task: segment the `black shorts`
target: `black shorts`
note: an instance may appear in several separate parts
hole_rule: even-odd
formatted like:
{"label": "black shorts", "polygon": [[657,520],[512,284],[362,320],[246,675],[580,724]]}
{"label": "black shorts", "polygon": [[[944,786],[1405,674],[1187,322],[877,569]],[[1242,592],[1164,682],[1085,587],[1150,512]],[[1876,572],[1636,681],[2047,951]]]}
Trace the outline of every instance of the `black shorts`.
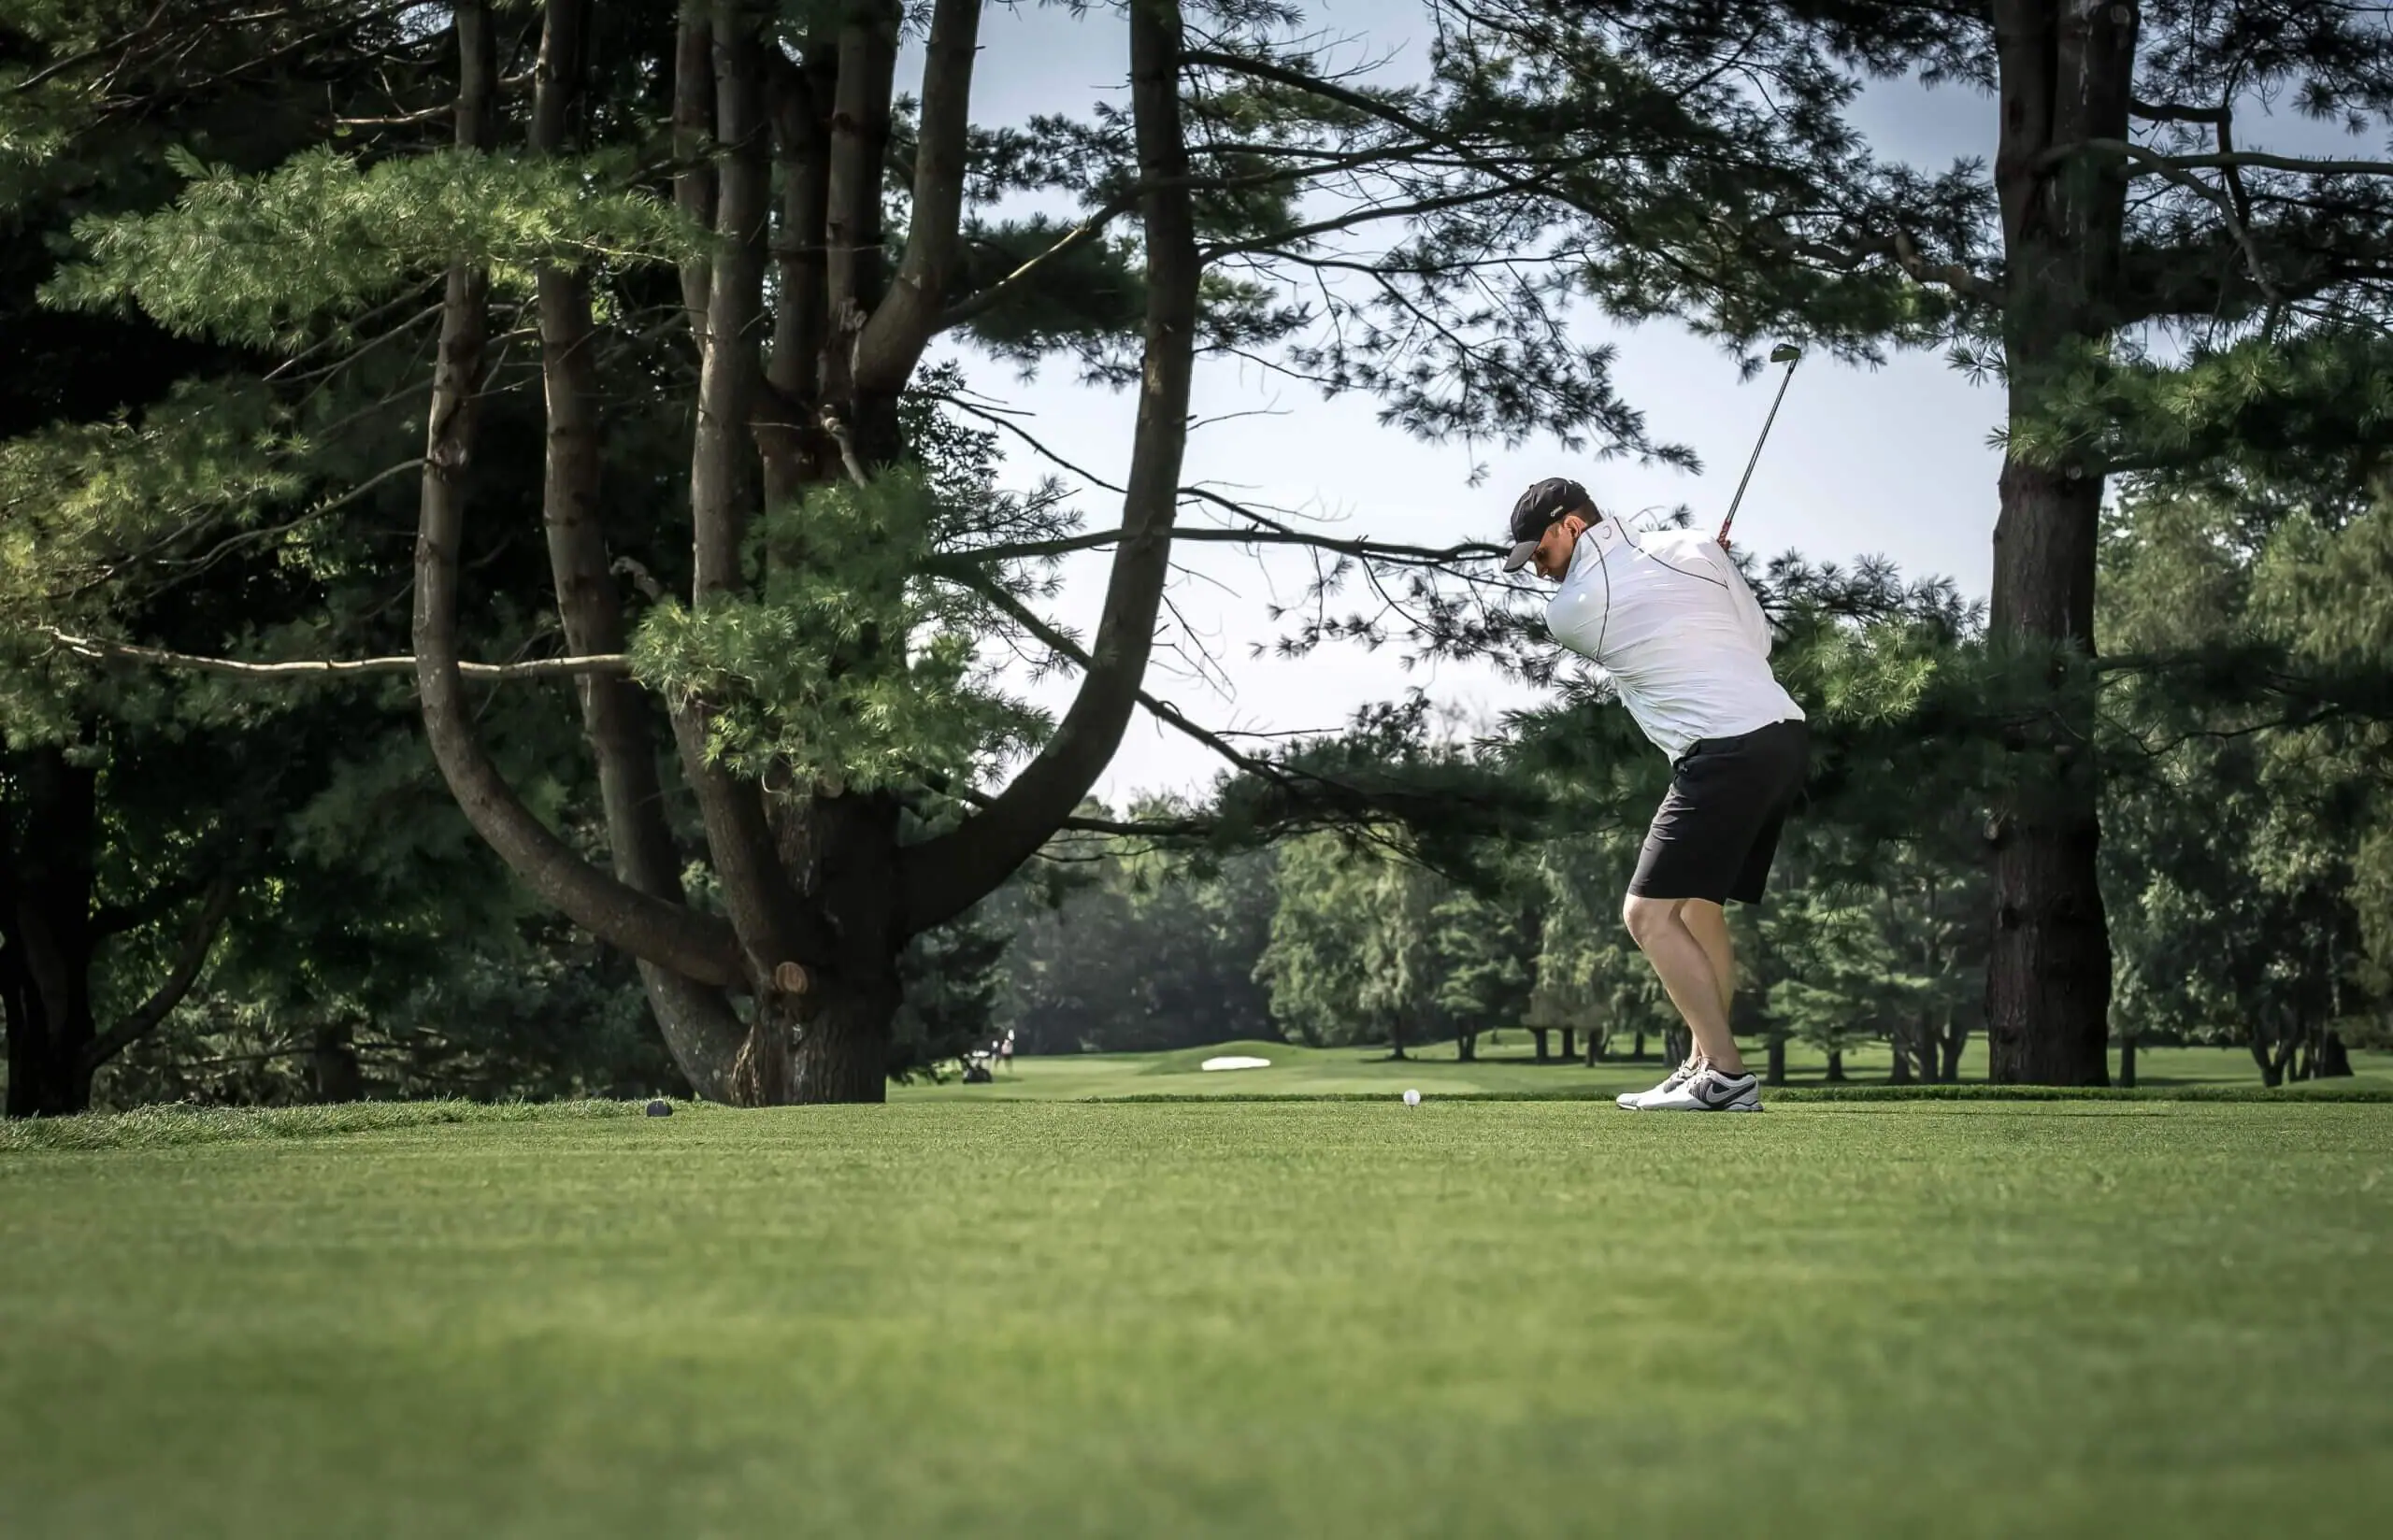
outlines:
{"label": "black shorts", "polygon": [[1672,786],[1654,818],[1628,890],[1631,895],[1654,899],[1760,902],[1784,820],[1807,778],[1809,732],[1801,720],[1786,720],[1736,737],[1700,740],[1674,763]]}

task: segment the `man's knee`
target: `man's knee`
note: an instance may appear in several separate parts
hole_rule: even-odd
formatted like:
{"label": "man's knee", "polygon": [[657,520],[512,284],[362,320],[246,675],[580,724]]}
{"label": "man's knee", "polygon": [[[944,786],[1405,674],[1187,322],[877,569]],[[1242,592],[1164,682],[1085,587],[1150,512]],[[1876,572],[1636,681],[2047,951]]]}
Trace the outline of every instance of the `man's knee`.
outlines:
{"label": "man's knee", "polygon": [[1649,898],[1632,894],[1626,898],[1622,911],[1623,921],[1634,940],[1641,948],[1646,947],[1655,934],[1665,926],[1675,922],[1678,901]]}

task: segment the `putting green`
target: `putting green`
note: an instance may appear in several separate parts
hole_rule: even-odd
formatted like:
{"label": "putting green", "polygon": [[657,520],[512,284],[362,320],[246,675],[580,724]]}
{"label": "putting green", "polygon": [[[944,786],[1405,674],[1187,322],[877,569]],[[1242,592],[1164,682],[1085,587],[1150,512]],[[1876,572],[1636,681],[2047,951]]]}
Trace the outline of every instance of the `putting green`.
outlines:
{"label": "putting green", "polygon": [[128,1147],[0,1152],[0,1508],[9,1536],[644,1535],[2357,1534],[2380,1532],[2393,1469],[2393,1105],[2171,1104],[1798,1105],[1743,1119],[1627,1116],[1590,1104],[1397,1104],[952,1105],[631,1117],[603,1109],[370,1108],[240,1119],[178,1115],[58,1133]]}

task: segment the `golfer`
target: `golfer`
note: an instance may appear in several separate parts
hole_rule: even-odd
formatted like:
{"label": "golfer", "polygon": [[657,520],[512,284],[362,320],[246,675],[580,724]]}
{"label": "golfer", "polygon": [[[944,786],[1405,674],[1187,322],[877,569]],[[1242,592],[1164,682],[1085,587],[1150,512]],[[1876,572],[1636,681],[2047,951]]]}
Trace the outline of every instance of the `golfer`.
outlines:
{"label": "golfer", "polygon": [[1801,710],[1769,668],[1770,631],[1756,601],[1721,541],[1688,529],[1634,535],[1600,513],[1579,482],[1551,478],[1530,487],[1512,509],[1507,572],[1528,566],[1560,587],[1547,613],[1554,639],[1599,665],[1644,734],[1672,761],[1672,785],[1651,823],[1624,905],[1623,920],[1690,1029],[1690,1057],[1656,1088],[1618,1098],[1626,1110],[1760,1111],[1759,1083],[1745,1069],[1729,1028],[1735,968],[1724,911],[1725,902],[1759,903],[1785,816],[1805,780],[1809,735]]}

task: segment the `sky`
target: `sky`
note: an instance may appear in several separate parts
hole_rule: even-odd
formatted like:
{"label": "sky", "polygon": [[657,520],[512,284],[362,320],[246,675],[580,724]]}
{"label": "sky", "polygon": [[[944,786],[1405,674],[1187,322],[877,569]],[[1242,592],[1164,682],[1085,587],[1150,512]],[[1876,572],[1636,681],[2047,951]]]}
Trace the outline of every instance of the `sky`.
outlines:
{"label": "sky", "polygon": [[[1623,328],[1594,318],[1583,335],[1618,346],[1612,378],[1624,398],[1644,412],[1651,438],[1693,447],[1702,473],[1570,455],[1552,446],[1430,445],[1377,423],[1369,398],[1327,399],[1245,364],[1201,364],[1183,480],[1328,519],[1338,535],[1434,545],[1500,538],[1504,517],[1522,487],[1550,474],[1581,479],[1607,509],[1690,505],[1699,524],[1724,514],[1779,383],[1775,368],[1741,383],[1732,357],[1671,323]],[[1762,558],[1794,549],[1817,562],[1884,555],[1909,576],[1950,576],[1971,597],[1988,591],[2000,456],[1989,442],[2004,413],[1999,388],[1972,385],[1936,356],[1913,354],[1871,369],[1807,358],[1797,372],[1737,517],[1738,546]],[[1249,654],[1281,634],[1267,606],[1298,592],[1311,566],[1299,553],[1185,548],[1166,619],[1182,649],[1201,645],[1215,665],[1194,670],[1160,650],[1147,686],[1209,727],[1265,734],[1337,729],[1356,707],[1419,687],[1478,720],[1534,698],[1483,667],[1454,664],[1407,672],[1397,650],[1325,649],[1295,663]],[[976,121],[1016,124],[1035,112],[1075,112],[1120,90],[1127,60],[1124,21],[1105,7],[1076,20],[1065,9],[1026,6],[986,12],[974,92]],[[1023,423],[1058,454],[1119,485],[1128,463],[1135,397],[1077,384],[1068,364],[1019,381],[1013,364],[959,355],[974,388],[1030,415]],[[1879,156],[1938,169],[1963,156],[1991,157],[1995,122],[1990,100],[1963,86],[1934,91],[1899,81],[1870,88],[1854,113]],[[1139,791],[1200,792],[1223,766],[1211,751],[1140,713],[1097,791],[1117,808]],[[1418,0],[1314,0],[1323,30],[1354,40],[1343,57],[1385,56],[1396,77],[1424,54]],[[1051,613],[1084,638],[1094,634],[1110,551],[1071,558]],[[2239,113],[2239,147],[2317,151],[2330,130],[2281,119],[2250,123]],[[1077,676],[1055,675],[1023,691],[1059,717]],[[1082,500],[1090,529],[1119,525],[1119,498],[1093,490]],[[1053,468],[1015,446],[1004,478],[1021,486]],[[909,50],[898,78],[919,81],[920,51]]]}

